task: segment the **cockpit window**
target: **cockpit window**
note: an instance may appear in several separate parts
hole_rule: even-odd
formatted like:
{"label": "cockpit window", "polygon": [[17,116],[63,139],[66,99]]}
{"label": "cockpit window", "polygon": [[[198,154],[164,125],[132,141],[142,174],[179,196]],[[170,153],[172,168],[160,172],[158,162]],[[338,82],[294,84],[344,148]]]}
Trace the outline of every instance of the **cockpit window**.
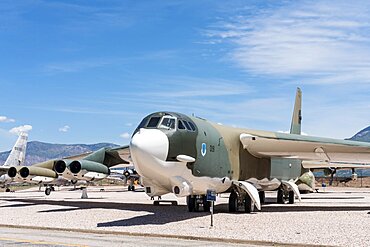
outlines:
{"label": "cockpit window", "polygon": [[175,127],[176,119],[167,117],[163,117],[163,119],[159,127],[160,128],[174,129]]}
{"label": "cockpit window", "polygon": [[178,129],[184,130],[185,128],[185,127],[182,121],[180,120],[178,120]]}
{"label": "cockpit window", "polygon": [[193,123],[192,122],[188,122],[192,130],[195,131],[196,129]]}
{"label": "cockpit window", "polygon": [[153,128],[157,127],[158,123],[159,123],[160,117],[152,117],[149,121],[149,123],[147,125],[148,128]]}
{"label": "cockpit window", "polygon": [[187,121],[183,120],[185,121],[183,121],[185,126],[187,130],[191,131],[191,129]]}

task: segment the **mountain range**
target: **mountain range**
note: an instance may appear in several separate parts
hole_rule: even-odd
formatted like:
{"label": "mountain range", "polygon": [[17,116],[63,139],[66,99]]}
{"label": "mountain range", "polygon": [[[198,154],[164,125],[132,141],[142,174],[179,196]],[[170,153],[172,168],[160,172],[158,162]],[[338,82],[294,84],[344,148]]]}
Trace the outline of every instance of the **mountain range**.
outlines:
{"label": "mountain range", "polygon": [[[98,150],[99,149],[105,147],[118,147],[118,145],[111,143],[84,144],[55,144],[47,143],[36,141],[32,141],[27,143],[26,158],[26,165],[30,165],[41,162],[51,159],[56,159],[75,155]],[[350,140],[368,142],[370,142],[370,126],[355,134],[353,137],[347,139]],[[0,152],[0,164],[4,163],[10,152],[11,151],[5,152]],[[370,169],[366,169],[357,171],[358,175],[370,176]],[[343,171],[338,171],[338,175],[344,176],[351,175],[351,170],[341,170]]]}
{"label": "mountain range", "polygon": [[359,141],[366,142],[370,142],[370,126],[362,130],[353,136],[354,137],[349,138],[349,140]]}
{"label": "mountain range", "polygon": [[[57,159],[61,158],[80,154],[88,152],[95,151],[104,147],[118,147],[118,145],[110,143],[85,144],[54,144],[36,141],[32,141],[27,143],[26,156],[25,161],[25,165],[30,165],[52,159]],[[3,164],[9,155],[10,151],[0,152],[0,164]]]}

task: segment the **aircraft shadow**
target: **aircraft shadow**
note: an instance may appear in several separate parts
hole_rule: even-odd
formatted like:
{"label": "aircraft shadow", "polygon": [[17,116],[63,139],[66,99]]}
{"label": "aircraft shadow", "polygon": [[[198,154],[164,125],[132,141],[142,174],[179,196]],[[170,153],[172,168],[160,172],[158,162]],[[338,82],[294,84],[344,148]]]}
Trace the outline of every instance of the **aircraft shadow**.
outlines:
{"label": "aircraft shadow", "polygon": [[149,212],[149,215],[144,215],[131,218],[107,222],[99,223],[98,222],[97,227],[131,226],[136,225],[146,225],[150,224],[159,225],[168,223],[181,221],[197,217],[202,217],[210,214],[207,212],[199,212],[189,213],[187,210],[187,206],[181,205],[174,206],[166,204],[157,206],[152,204],[129,203],[107,202],[76,201],[61,201],[47,200],[25,199],[19,198],[21,199],[6,199],[3,201],[13,202],[17,202],[20,204],[5,205],[0,207],[24,207],[45,204],[43,205],[63,206],[67,208],[62,208],[38,211],[38,213],[65,212],[87,209],[107,209],[126,210],[138,212]]}

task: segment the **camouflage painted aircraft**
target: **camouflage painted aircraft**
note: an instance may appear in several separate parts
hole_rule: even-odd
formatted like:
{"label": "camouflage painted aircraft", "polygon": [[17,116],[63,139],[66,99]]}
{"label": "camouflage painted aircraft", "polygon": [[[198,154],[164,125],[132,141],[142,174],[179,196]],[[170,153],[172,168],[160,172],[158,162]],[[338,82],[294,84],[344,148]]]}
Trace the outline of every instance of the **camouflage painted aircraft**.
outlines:
{"label": "camouflage painted aircraft", "polygon": [[143,119],[133,134],[129,148],[134,165],[141,177],[142,182],[148,196],[158,196],[171,192],[180,197],[187,196],[188,211],[197,211],[201,205],[205,211],[209,210],[209,204],[206,200],[205,194],[208,189],[214,190],[218,193],[230,192],[229,207],[230,212],[242,210],[250,213],[254,208],[261,209],[265,191],[277,190],[277,202],[282,203],[294,203],[295,196],[300,200],[300,193],[297,184],[310,188],[314,187],[314,175],[308,168],[343,167],[370,167],[370,143],[341,140],[300,135],[301,131],[301,92],[299,88],[297,93],[290,134],[228,127],[200,118],[172,112],[157,112],[149,115]]}
{"label": "camouflage painted aircraft", "polygon": [[[130,161],[123,160],[117,153],[116,149],[103,148],[97,151],[69,157],[62,159],[50,160],[30,166],[13,166],[8,169],[8,175],[14,182],[22,182],[34,184],[45,185],[45,194],[48,195],[54,190],[54,185],[66,184],[70,182],[73,184],[84,181],[89,182],[94,182],[107,177],[110,173],[109,167],[119,164],[128,164]],[[125,152],[121,150],[121,156],[126,158]]]}
{"label": "camouflage painted aircraft", "polygon": [[12,178],[7,175],[8,171],[11,167],[18,167],[24,164],[27,144],[28,134],[25,132],[21,132],[8,157],[5,162],[1,167],[0,165],[0,183],[3,188],[6,188],[6,192],[10,192],[9,186],[12,181]]}

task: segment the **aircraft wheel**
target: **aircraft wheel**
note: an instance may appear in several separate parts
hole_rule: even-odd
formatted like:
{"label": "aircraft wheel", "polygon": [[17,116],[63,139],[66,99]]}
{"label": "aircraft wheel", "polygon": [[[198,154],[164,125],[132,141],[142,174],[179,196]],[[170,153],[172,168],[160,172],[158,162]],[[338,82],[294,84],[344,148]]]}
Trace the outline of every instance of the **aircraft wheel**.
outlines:
{"label": "aircraft wheel", "polygon": [[133,184],[131,187],[132,192],[133,191],[135,191],[135,186]]}
{"label": "aircraft wheel", "polygon": [[131,191],[131,185],[128,185],[128,191]]}
{"label": "aircraft wheel", "polygon": [[229,212],[236,212],[238,207],[238,196],[237,194],[233,189],[231,193],[230,192],[229,201]]}
{"label": "aircraft wheel", "polygon": [[254,211],[254,204],[252,204],[252,201],[249,195],[246,195],[245,200],[244,198],[244,203],[245,211],[246,213],[250,213]]}
{"label": "aircraft wheel", "polygon": [[10,188],[6,188],[5,192],[10,192]]}
{"label": "aircraft wheel", "polygon": [[51,188],[46,188],[45,191],[45,193],[47,196],[50,195],[51,192]]}
{"label": "aircraft wheel", "polygon": [[203,196],[203,208],[204,212],[210,212],[211,203],[209,200],[208,202],[206,196]]}
{"label": "aircraft wheel", "polygon": [[187,196],[187,201],[188,211],[190,212],[194,212],[195,210],[196,198],[193,196]]}
{"label": "aircraft wheel", "polygon": [[263,191],[259,191],[259,195],[261,204],[265,203],[265,192]]}
{"label": "aircraft wheel", "polygon": [[280,204],[284,204],[284,191],[282,189],[278,189],[277,196],[277,203]]}
{"label": "aircraft wheel", "polygon": [[294,196],[294,191],[289,191],[289,204],[294,204],[295,194]]}

